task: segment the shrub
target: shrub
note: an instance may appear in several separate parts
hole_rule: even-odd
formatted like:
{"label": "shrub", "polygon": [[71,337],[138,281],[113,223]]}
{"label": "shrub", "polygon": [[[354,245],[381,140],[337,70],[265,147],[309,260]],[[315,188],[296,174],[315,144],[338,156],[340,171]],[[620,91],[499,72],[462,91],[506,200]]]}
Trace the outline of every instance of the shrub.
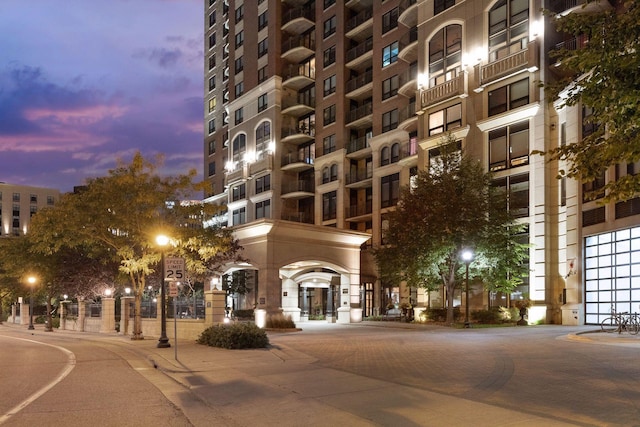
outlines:
{"label": "shrub", "polygon": [[271,329],[293,329],[297,327],[290,316],[286,316],[286,317],[282,314],[277,314],[269,316],[267,319],[265,327]]}
{"label": "shrub", "polygon": [[198,338],[197,343],[215,347],[230,349],[265,348],[269,345],[269,341],[265,331],[257,327],[255,323],[247,322],[238,322],[238,323],[214,325],[204,330]]}
{"label": "shrub", "polygon": [[234,310],[233,313],[234,316],[239,319],[246,319],[253,320],[254,318],[254,310],[252,309],[243,309],[239,310]]}
{"label": "shrub", "polygon": [[488,324],[495,324],[503,322],[503,317],[501,311],[498,309],[492,309],[486,310],[478,310],[471,313],[473,319],[479,323]]}
{"label": "shrub", "polygon": [[[447,314],[447,308],[429,308],[425,310],[428,319],[432,321],[441,322],[445,322]],[[453,311],[454,317],[454,321],[460,317],[460,308],[455,306]]]}

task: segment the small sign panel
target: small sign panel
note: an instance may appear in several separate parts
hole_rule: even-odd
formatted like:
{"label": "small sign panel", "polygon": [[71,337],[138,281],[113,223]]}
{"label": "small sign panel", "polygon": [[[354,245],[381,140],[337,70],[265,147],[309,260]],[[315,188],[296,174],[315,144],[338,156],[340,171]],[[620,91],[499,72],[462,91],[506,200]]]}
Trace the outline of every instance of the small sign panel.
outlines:
{"label": "small sign panel", "polygon": [[165,267],[164,272],[166,281],[180,281],[184,280],[185,276],[185,262],[183,258],[177,257],[165,257]]}
{"label": "small sign panel", "polygon": [[178,283],[177,281],[173,281],[169,283],[169,294],[167,294],[171,297],[177,297],[178,295]]}

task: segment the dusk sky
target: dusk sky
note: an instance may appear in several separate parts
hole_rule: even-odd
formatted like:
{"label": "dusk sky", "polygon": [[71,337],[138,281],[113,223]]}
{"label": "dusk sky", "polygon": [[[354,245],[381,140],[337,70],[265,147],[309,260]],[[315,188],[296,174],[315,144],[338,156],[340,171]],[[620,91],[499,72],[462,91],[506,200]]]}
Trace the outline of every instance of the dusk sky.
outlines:
{"label": "dusk sky", "polygon": [[83,183],[86,177],[105,176],[119,158],[129,161],[138,149],[148,159],[161,152],[166,155],[161,174],[179,174],[195,168],[201,179],[203,164],[203,0],[0,0],[0,182],[54,188],[66,192]]}

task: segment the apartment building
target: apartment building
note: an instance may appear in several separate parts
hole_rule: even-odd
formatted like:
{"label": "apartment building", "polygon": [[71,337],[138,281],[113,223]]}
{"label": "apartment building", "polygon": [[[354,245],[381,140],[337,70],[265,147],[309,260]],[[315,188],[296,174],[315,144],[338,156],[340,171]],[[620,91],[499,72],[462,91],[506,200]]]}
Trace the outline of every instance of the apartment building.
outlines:
{"label": "apartment building", "polygon": [[14,185],[0,182],[0,237],[15,236],[22,236],[28,233],[31,218],[38,210],[48,207],[53,206],[58,200],[60,196],[59,190],[37,187]]}
{"label": "apartment building", "polygon": [[[384,243],[385,215],[398,201],[400,187],[408,184],[417,171],[427,168],[445,134],[452,133],[467,153],[481,160],[494,174],[495,183],[510,191],[510,208],[529,229],[522,239],[530,243],[530,278],[511,295],[489,294],[477,288],[469,297],[472,309],[509,304],[509,299],[529,297],[534,303],[529,317],[549,323],[591,323],[603,310],[603,301],[590,306],[589,298],[605,298],[606,281],[590,282],[589,274],[601,274],[586,251],[606,236],[628,235],[629,247],[640,243],[637,210],[584,202],[580,184],[555,179],[562,165],[530,152],[577,141],[583,132],[579,108],[556,109],[539,85],[563,70],[553,64],[548,53],[563,41],[540,12],[545,7],[560,13],[588,13],[581,1],[503,0],[362,0],[337,1],[261,0],[255,1],[205,0],[205,174],[212,186],[206,201],[228,207],[222,223],[235,228],[250,265],[230,266],[228,272],[243,272],[253,284],[253,292],[241,302],[269,312],[281,310],[300,321],[318,317],[347,323],[381,313],[387,306],[406,301],[417,307],[442,304],[442,293],[394,287],[378,281],[371,249]],[[630,286],[640,280],[629,256],[629,307],[640,300]]]}

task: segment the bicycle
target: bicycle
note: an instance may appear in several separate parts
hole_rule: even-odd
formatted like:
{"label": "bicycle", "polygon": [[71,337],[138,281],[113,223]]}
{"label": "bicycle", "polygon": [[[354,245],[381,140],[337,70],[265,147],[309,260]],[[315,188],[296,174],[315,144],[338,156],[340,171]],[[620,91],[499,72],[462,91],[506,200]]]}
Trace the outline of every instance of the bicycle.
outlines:
{"label": "bicycle", "polygon": [[631,314],[627,312],[617,313],[613,305],[612,304],[611,316],[604,319],[600,324],[602,331],[609,333],[617,332],[620,335],[624,330],[630,334],[635,335],[640,332],[640,320],[638,314],[636,313]]}

